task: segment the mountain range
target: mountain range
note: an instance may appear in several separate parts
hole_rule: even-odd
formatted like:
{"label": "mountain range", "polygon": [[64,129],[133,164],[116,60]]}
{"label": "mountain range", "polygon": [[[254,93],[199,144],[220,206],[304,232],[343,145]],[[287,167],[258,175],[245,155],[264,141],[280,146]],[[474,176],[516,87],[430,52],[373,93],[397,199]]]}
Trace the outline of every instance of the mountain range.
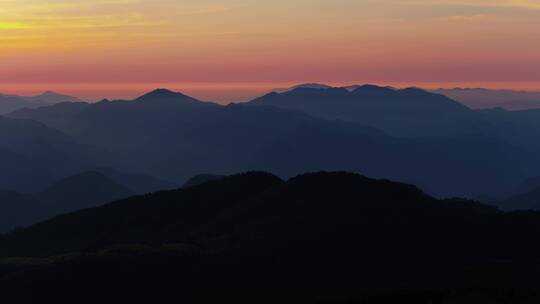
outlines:
{"label": "mountain range", "polygon": [[0,145],[5,171],[0,188],[22,192],[37,192],[61,177],[79,173],[92,168],[109,167],[124,172],[136,172],[180,185],[192,176],[205,172],[225,175],[240,171],[265,170],[286,178],[305,172],[323,170],[348,170],[379,178],[388,178],[417,185],[433,195],[444,197],[453,196],[476,197],[486,195],[500,197],[527,178],[539,175],[540,162],[536,156],[540,151],[540,114],[537,110],[509,111],[501,109],[473,110],[447,97],[414,88],[398,89],[368,85],[351,88],[314,87],[300,86],[282,93],[273,92],[246,103],[225,105],[201,101],[181,93],[158,89],[133,100],[105,100],[96,103],[66,102],[34,109],[25,108],[0,118],[0,133],[6,138]]}
{"label": "mountain range", "polygon": [[35,108],[45,106],[49,106],[57,103],[64,102],[81,102],[82,100],[76,97],[61,94],[50,91],[48,91],[41,94],[33,96],[26,96],[10,95],[0,94],[0,115],[7,114],[14,111],[24,108]]}
{"label": "mountain range", "polygon": [[[538,302],[538,259],[540,248],[531,238],[540,231],[540,213],[533,211],[505,211],[539,209],[540,135],[540,110],[472,109],[446,96],[415,88],[399,89],[369,85],[339,88],[308,84],[262,96],[246,103],[225,105],[201,101],[181,93],[159,88],[133,100],[105,100],[95,103],[65,101],[49,106],[21,109],[0,118],[0,189],[0,238],[0,291],[3,300],[15,302],[94,303],[204,303],[227,300],[254,303],[297,302],[344,303],[505,303]],[[450,197],[492,197],[481,201]]]}
{"label": "mountain range", "polygon": [[0,177],[0,189],[16,190],[25,192],[41,189],[55,179],[73,172],[80,172],[83,168],[91,166],[99,153],[93,148],[83,145],[61,132],[36,121],[15,119],[0,116],[0,148],[2,173]]}
{"label": "mountain range", "polygon": [[180,183],[199,173],[231,174],[238,171],[263,170],[272,172],[285,178],[308,171],[329,170],[349,170],[375,177],[386,178],[417,184],[436,196],[475,196],[498,190],[503,191],[539,171],[540,162],[532,158],[534,151],[528,143],[524,148],[525,140],[537,134],[524,125],[523,140],[504,128],[490,115],[474,111],[446,97],[417,89],[397,90],[382,87],[364,86],[351,91],[344,89],[312,89],[300,88],[284,93],[272,93],[245,104],[233,104],[226,106],[200,101],[180,93],[159,89],[131,101],[103,101],[96,103],[63,103],[37,109],[23,109],[9,115],[10,119],[25,121],[36,121],[56,129],[78,144],[96,150],[90,156],[95,164],[83,168],[105,166],[117,168],[121,171],[133,171]]}
{"label": "mountain range", "polygon": [[140,174],[120,172],[111,168],[98,168],[60,179],[42,190],[31,193],[23,193],[4,190],[0,192],[0,232],[6,232],[18,227],[27,226],[53,217],[60,214],[97,206],[117,199],[124,198],[137,194],[144,194],[162,190],[179,188],[173,184]]}
{"label": "mountain range", "polygon": [[504,90],[492,90],[480,88],[455,88],[453,89],[439,89],[432,91],[435,93],[442,94],[460,102],[472,108],[477,109],[502,108],[508,110],[517,110],[540,109],[540,92],[528,91]]}
{"label": "mountain range", "polygon": [[[521,110],[536,109],[540,108],[540,92],[534,91],[525,91],[497,89],[473,88],[454,88],[450,89],[441,88],[428,91],[446,96],[472,109],[483,109],[502,108],[508,110]],[[295,90],[300,88],[311,89],[329,89],[334,87],[325,84],[317,83],[307,83],[285,88],[277,88],[272,91],[278,93],[283,93]],[[358,88],[367,86],[369,87],[374,85],[350,85],[341,87],[349,91],[353,91]],[[386,86],[385,88],[392,90],[399,90],[390,86]]]}
{"label": "mountain range", "polygon": [[281,93],[273,92],[250,101],[248,105],[262,105],[278,107],[291,110],[301,111],[314,116],[326,119],[336,119],[364,124],[380,129],[397,136],[414,136],[451,135],[473,126],[477,123],[477,118],[471,110],[461,104],[442,95],[434,94],[415,88],[411,88],[400,90],[369,85],[355,87],[352,91],[346,88],[326,88],[298,87],[292,90]]}
{"label": "mountain range", "polygon": [[246,303],[271,303],[278,301],[308,302],[387,303],[395,300],[418,303],[522,303],[521,298],[537,301],[538,270],[534,267],[540,248],[529,236],[540,231],[540,214],[533,212],[506,213],[467,199],[437,200],[413,186],[342,172],[304,174],[285,181],[271,174],[259,171],[226,177],[191,187],[124,199],[98,207],[63,215],[27,228],[22,228],[0,237],[0,290],[5,299],[17,299],[19,303],[33,303],[37,300],[71,304],[75,297],[79,303],[144,303],[150,301],[164,303],[230,301]]}
{"label": "mountain range", "polygon": [[63,179],[57,182],[44,190],[37,193],[25,194],[9,191],[4,191],[0,192],[0,231],[5,232],[17,227],[27,226],[53,217],[59,214],[86,208],[93,207],[118,199],[134,195],[131,191],[98,172],[86,172]]}

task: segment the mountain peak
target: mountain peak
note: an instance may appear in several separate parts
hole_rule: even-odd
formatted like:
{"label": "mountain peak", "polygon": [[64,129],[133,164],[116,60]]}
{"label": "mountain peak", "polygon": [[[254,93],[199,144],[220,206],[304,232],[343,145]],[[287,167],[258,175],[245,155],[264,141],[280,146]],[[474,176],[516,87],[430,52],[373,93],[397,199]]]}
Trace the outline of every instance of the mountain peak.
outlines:
{"label": "mountain peak", "polygon": [[328,89],[333,88],[330,86],[325,84],[315,83],[305,83],[286,88],[282,88],[274,89],[273,92],[282,93],[293,91],[297,89]]}
{"label": "mountain peak", "polygon": [[188,109],[192,109],[210,107],[215,107],[219,105],[209,102],[201,101],[197,99],[179,92],[175,92],[164,88],[159,88],[137,98],[133,101],[141,105],[152,108],[156,107],[167,107]]}
{"label": "mountain peak", "polygon": [[351,91],[355,94],[366,94],[370,95],[372,94],[389,95],[394,94],[396,91],[390,88],[386,87],[376,86],[378,85],[365,84],[367,85],[363,85],[355,86],[355,88]]}
{"label": "mountain peak", "polygon": [[81,102],[84,101],[76,97],[62,94],[49,90],[38,95],[32,96],[16,96],[29,102],[33,102],[47,105],[51,105],[62,102]]}
{"label": "mountain peak", "polygon": [[178,93],[173,91],[165,88],[158,88],[154,90],[148,93],[148,94],[159,95],[175,95],[180,93]]}
{"label": "mountain peak", "polygon": [[350,94],[348,90],[344,88],[334,87],[322,88],[298,87],[290,91],[284,93],[287,94],[298,94],[307,95],[330,96],[341,96],[345,95],[346,96]]}
{"label": "mountain peak", "polygon": [[175,92],[164,88],[158,88],[137,98],[136,101],[178,101],[182,100],[199,101],[191,97],[186,95],[179,92]]}
{"label": "mountain peak", "polygon": [[39,96],[49,96],[53,95],[56,96],[61,95],[63,95],[56,92],[49,90],[46,91],[38,95]]}
{"label": "mountain peak", "polygon": [[131,190],[128,189],[118,183],[100,172],[94,170],[92,171],[88,171],[64,178],[43,191],[43,194],[51,196],[63,196],[68,194],[66,193],[88,193],[91,189],[98,192],[103,191],[107,191],[116,192],[122,194],[118,197],[124,196],[128,196],[132,194]]}
{"label": "mountain peak", "polygon": [[411,87],[403,89],[400,91],[408,95],[420,96],[429,95],[433,95],[433,93],[431,93],[423,89],[416,87]]}
{"label": "mountain peak", "polygon": [[208,182],[213,181],[224,178],[226,177],[224,175],[210,174],[200,174],[195,176],[194,176],[187,181],[183,186],[183,188],[187,188],[201,185]]}

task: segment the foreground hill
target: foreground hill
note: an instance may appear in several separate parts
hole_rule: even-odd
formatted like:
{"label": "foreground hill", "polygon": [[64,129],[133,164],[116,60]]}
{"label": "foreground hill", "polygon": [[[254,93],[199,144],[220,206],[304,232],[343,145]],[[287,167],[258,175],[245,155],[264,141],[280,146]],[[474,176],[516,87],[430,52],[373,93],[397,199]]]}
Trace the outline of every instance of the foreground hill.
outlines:
{"label": "foreground hill", "polygon": [[481,303],[532,303],[539,299],[536,262],[540,254],[540,246],[529,237],[540,232],[540,213],[507,213],[466,200],[436,200],[412,186],[345,173],[322,173],[302,175],[285,181],[267,173],[249,173],[224,178],[184,189],[134,197],[95,208],[68,214],[4,236],[0,239],[0,255],[8,258],[0,259],[0,269],[5,274],[1,279],[0,289],[6,300],[15,295],[21,304],[37,300],[68,304],[75,297],[81,303],[149,302],[160,303],[200,302],[229,300],[270,303],[275,301],[383,303],[396,300],[420,303],[461,303],[466,300]]}
{"label": "foreground hill", "polygon": [[[534,174],[537,167],[522,147],[510,145],[496,137],[468,132],[450,136],[442,132],[438,137],[396,138],[375,128],[358,123],[320,119],[307,114],[271,106],[257,106],[238,104],[225,106],[199,101],[183,94],[159,89],[131,101],[103,101],[95,104],[81,103],[66,103],[32,110],[26,109],[14,113],[9,117],[35,120],[56,128],[87,145],[96,147],[110,154],[108,164],[123,171],[137,171],[166,180],[182,182],[201,172],[213,172],[217,174],[231,174],[238,171],[259,170],[272,172],[286,178],[307,171],[332,170],[351,170],[375,177],[386,178],[417,184],[430,193],[443,196],[474,196],[509,187],[515,182]],[[424,107],[427,112],[444,105],[440,111],[468,116],[472,111],[444,97],[435,95],[436,102],[431,106],[433,94],[412,90],[396,92],[387,88],[361,87],[352,92],[346,90],[312,91],[308,94],[328,95],[324,102],[331,102],[336,95],[335,106],[343,106],[341,112],[348,112],[347,104],[356,102],[355,96],[363,94],[379,96],[392,93],[391,101],[371,103],[383,115],[388,110],[388,118],[399,109],[410,106],[412,113]],[[422,115],[421,124],[440,119],[440,115]],[[408,127],[404,120],[399,120],[400,129]],[[340,103],[341,94],[348,98]],[[437,128],[423,128],[432,132]],[[383,121],[375,116],[371,120]],[[402,95],[410,96],[402,100]]]}
{"label": "foreground hill", "polygon": [[85,208],[94,207],[114,200],[131,196],[134,192],[114,181],[108,177],[100,173],[94,171],[90,171],[62,179],[40,192],[29,194],[25,194],[12,191],[0,191],[0,232],[5,232],[17,227],[30,225],[62,213],[69,212]]}

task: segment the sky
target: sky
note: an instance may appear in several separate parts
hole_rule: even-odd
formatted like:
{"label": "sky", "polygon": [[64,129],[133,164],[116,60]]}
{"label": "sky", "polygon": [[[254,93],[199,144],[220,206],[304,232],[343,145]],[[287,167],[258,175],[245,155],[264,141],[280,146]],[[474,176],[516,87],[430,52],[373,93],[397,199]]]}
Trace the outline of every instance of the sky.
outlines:
{"label": "sky", "polygon": [[319,82],[337,85],[369,83],[394,86],[451,87],[477,87],[540,90],[540,0],[199,0],[0,0],[0,93],[33,94],[48,89],[92,99],[109,98],[130,98],[156,87],[164,87],[189,93],[202,99],[228,102],[244,100],[273,88],[308,82]]}

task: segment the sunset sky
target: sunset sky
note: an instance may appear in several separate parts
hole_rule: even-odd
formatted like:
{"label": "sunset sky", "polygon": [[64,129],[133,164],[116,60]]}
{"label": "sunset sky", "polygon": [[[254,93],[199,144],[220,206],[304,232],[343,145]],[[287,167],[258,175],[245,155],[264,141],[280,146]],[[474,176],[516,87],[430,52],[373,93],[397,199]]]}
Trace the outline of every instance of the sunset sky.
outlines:
{"label": "sunset sky", "polygon": [[187,92],[201,98],[225,101],[241,100],[268,89],[303,82],[323,82],[336,85],[359,83],[387,84],[399,86],[415,85],[428,87],[449,86],[476,86],[540,90],[540,0],[211,0],[0,0],[0,92],[30,94],[49,89],[91,98],[128,98],[155,87],[166,87]]}

